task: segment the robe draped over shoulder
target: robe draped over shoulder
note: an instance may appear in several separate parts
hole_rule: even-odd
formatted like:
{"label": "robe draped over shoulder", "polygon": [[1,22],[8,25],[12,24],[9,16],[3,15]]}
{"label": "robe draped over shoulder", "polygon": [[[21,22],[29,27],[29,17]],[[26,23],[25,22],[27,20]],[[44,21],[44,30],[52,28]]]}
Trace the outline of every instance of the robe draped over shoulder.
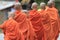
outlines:
{"label": "robe draped over shoulder", "polygon": [[[4,40],[22,40],[21,34],[19,30],[19,24],[13,19],[11,18],[9,19],[0,26],[0,28],[2,28],[4,32]],[[18,36],[19,36],[19,37],[18,38]]]}
{"label": "robe draped over shoulder", "polygon": [[59,21],[58,17],[59,19],[58,15],[58,11],[53,7],[51,8],[47,8],[46,12],[49,14],[50,24],[51,29],[51,33],[50,36],[51,36],[50,40],[54,40],[52,39],[56,40],[58,36],[59,30]]}
{"label": "robe draped over shoulder", "polygon": [[44,40],[44,29],[42,24],[41,17],[40,13],[36,10],[31,10],[29,13],[30,18],[29,16],[29,18],[32,24],[35,31],[36,35],[37,38],[35,39],[40,40]]}
{"label": "robe draped over shoulder", "polygon": [[[15,15],[15,19],[19,24],[19,28],[23,35],[24,35],[24,39],[27,40],[33,40],[34,36],[32,34],[34,33],[35,34],[33,29],[32,26],[32,25],[28,19],[25,13],[21,12],[19,12],[18,15]],[[30,31],[31,29],[32,31],[33,32]],[[31,36],[30,34],[31,32]]]}
{"label": "robe draped over shoulder", "polygon": [[39,12],[41,16],[42,23],[44,30],[44,36],[45,40],[49,40],[49,39],[51,32],[51,28],[49,16],[47,12],[45,11],[47,10],[43,10],[39,11]]}

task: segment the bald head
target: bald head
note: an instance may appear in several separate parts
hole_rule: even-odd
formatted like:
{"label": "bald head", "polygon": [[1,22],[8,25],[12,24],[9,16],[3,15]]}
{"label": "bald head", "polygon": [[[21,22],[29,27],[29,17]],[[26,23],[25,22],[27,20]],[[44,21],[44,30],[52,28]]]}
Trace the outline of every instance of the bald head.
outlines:
{"label": "bald head", "polygon": [[51,7],[55,6],[55,2],[52,1],[48,1],[47,5],[50,7]]}
{"label": "bald head", "polygon": [[34,9],[37,9],[38,5],[35,1],[33,4],[32,2],[32,7],[30,8]]}
{"label": "bald head", "polygon": [[15,17],[15,13],[11,12],[8,13],[8,18],[12,17],[13,19]]}
{"label": "bald head", "polygon": [[42,3],[41,1],[40,6],[41,9],[45,9],[46,5],[43,1]]}
{"label": "bald head", "polygon": [[14,7],[17,11],[18,10],[22,9],[21,3],[17,2],[18,3],[15,3]]}

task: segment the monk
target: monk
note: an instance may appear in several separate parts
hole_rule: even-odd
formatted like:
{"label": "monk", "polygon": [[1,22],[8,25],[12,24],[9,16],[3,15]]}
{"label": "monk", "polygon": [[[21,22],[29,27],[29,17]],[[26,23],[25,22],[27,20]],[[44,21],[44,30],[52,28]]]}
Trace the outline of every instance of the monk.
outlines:
{"label": "monk", "polygon": [[58,13],[53,6],[55,4],[51,1],[49,1],[47,5],[48,5],[48,9],[47,7],[46,12],[49,14],[50,22],[51,31],[49,40],[57,40],[58,35],[59,31],[59,25],[58,25],[59,23],[58,19],[59,21],[58,17]]}
{"label": "monk", "polygon": [[31,23],[24,12],[22,12],[22,11],[21,7],[22,9],[21,4],[16,4],[14,7],[16,11],[15,10],[15,14],[16,14],[14,19],[19,23],[19,32],[20,30],[23,35],[24,35],[24,39],[27,40],[35,40],[34,37],[35,39],[35,35],[34,30]]}
{"label": "monk", "polygon": [[46,4],[43,2],[41,2],[40,5],[41,10],[37,12],[39,12],[41,16],[42,23],[44,30],[44,36],[45,40],[50,40],[48,39],[50,36],[50,32],[51,34],[50,27],[50,22],[48,13],[46,11]]}
{"label": "monk", "polygon": [[[58,22],[59,22],[60,19],[59,18],[58,9],[55,8],[55,0],[51,0],[51,1],[53,5],[51,6],[53,6],[52,9],[53,9],[56,14],[57,12]],[[58,23],[59,26],[59,33],[60,31],[60,25]]]}
{"label": "monk", "polygon": [[[0,26],[1,30],[2,29],[4,33],[4,40],[24,40],[24,38],[22,38],[23,36],[19,30],[19,25],[14,19],[14,15],[15,17],[14,13],[9,13],[8,16],[8,20],[6,21],[1,25]],[[22,37],[21,38],[21,36],[22,36]]]}
{"label": "monk", "polygon": [[37,38],[35,39],[40,40],[45,40],[44,37],[44,30],[41,19],[41,16],[37,9],[38,5],[35,1],[32,5],[32,9],[29,13],[29,17],[32,24],[36,34],[36,35]]}

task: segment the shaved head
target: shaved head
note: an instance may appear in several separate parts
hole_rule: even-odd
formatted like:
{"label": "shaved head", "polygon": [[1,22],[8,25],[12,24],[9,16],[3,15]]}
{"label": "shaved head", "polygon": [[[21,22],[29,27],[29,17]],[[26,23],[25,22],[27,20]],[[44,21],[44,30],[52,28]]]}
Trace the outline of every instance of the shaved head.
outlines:
{"label": "shaved head", "polygon": [[50,7],[51,7],[55,6],[55,2],[52,1],[48,1],[47,5]]}
{"label": "shaved head", "polygon": [[46,5],[43,1],[42,3],[41,1],[40,6],[41,9],[45,9]]}
{"label": "shaved head", "polygon": [[52,2],[50,1],[49,0],[47,4],[48,6],[52,5]]}
{"label": "shaved head", "polygon": [[17,11],[18,10],[22,9],[21,3],[17,2],[18,3],[15,3],[14,7]]}
{"label": "shaved head", "polygon": [[38,5],[35,1],[33,4],[32,2],[32,7],[30,8],[34,9],[37,9]]}

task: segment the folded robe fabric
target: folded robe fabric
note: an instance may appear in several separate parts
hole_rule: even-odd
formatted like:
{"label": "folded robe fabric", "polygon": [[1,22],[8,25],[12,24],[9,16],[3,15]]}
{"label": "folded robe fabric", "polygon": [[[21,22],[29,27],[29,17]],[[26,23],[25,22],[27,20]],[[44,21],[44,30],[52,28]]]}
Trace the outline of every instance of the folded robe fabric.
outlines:
{"label": "folded robe fabric", "polygon": [[36,40],[44,40],[44,30],[41,19],[41,16],[39,12],[36,11],[38,10],[31,10],[29,13],[29,18],[32,24],[36,34]]}
{"label": "folded robe fabric", "polygon": [[[3,29],[4,35],[4,40],[22,40],[22,37],[20,36],[22,36],[20,32],[19,31],[19,25],[18,24],[14,19],[10,18],[8,20],[3,23],[0,27],[1,28]],[[23,39],[24,39],[24,38],[23,37]]]}
{"label": "folded robe fabric", "polygon": [[48,39],[51,40],[56,40],[58,36],[59,30],[59,23],[58,14],[58,10],[57,12],[56,8],[53,7],[51,8],[48,7],[46,10],[47,14],[48,13],[50,21],[51,32],[50,36],[52,36]]}
{"label": "folded robe fabric", "polygon": [[18,12],[20,13],[15,12],[16,16],[15,14],[15,19],[19,24],[19,28],[21,32],[24,36],[24,39],[27,40],[34,40],[35,36],[34,34],[35,34],[31,23],[30,22],[27,17],[26,14],[20,11]]}
{"label": "folded robe fabric", "polygon": [[49,40],[51,32],[51,30],[50,19],[48,13],[47,14],[46,10],[40,10],[42,11],[37,11],[40,13],[41,17],[42,23],[44,30],[44,36],[45,40]]}

